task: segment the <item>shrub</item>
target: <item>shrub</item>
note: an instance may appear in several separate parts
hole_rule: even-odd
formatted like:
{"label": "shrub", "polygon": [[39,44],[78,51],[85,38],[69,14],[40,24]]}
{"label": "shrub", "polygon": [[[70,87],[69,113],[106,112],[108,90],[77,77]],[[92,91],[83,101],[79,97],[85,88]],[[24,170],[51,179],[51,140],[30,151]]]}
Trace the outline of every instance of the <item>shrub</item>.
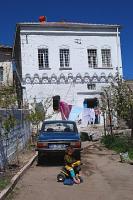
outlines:
{"label": "shrub", "polygon": [[115,137],[117,136],[112,137],[111,135],[106,135],[108,136],[103,136],[101,140],[101,144],[102,143],[109,149],[111,149],[119,153],[122,152],[126,152],[128,151],[130,159],[131,158],[133,158],[133,144],[132,146],[131,142],[128,137],[124,136],[119,136]]}

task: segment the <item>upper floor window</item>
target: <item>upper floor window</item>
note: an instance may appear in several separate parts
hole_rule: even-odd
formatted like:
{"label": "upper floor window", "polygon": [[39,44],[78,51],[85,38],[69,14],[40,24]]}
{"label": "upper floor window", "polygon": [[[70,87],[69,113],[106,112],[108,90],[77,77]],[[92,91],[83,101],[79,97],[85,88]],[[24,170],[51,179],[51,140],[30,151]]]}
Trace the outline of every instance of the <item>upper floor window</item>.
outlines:
{"label": "upper floor window", "polygon": [[69,67],[70,63],[70,56],[69,49],[60,49],[60,67]]}
{"label": "upper floor window", "polygon": [[97,66],[97,49],[89,49],[87,50],[88,54],[88,66],[91,68],[96,68]]}
{"label": "upper floor window", "polygon": [[102,66],[106,68],[107,67],[111,67],[111,50],[109,49],[101,49],[102,59]]}
{"label": "upper floor window", "polygon": [[0,67],[0,81],[3,81],[3,67]]}
{"label": "upper floor window", "polygon": [[38,49],[38,55],[39,69],[49,68],[49,64],[48,53],[48,49],[46,48],[44,49]]}

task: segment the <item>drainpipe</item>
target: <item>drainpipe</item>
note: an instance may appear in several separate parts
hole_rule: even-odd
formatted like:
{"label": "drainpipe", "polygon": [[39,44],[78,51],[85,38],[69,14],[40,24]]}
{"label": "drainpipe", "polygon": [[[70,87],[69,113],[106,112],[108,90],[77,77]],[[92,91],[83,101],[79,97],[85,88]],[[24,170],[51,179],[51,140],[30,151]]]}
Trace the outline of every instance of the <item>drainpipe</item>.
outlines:
{"label": "drainpipe", "polygon": [[117,45],[117,67],[118,77],[118,81],[120,77],[119,61],[119,28],[117,26],[117,37],[116,41]]}

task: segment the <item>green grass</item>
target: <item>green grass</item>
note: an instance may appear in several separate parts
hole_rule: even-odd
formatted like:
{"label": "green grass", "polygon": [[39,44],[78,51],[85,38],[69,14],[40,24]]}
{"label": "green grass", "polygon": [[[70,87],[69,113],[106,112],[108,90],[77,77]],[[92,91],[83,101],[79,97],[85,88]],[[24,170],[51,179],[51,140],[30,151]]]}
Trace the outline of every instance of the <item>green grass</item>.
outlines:
{"label": "green grass", "polygon": [[1,178],[0,181],[0,190],[3,190],[10,182],[9,178]]}
{"label": "green grass", "polygon": [[102,143],[109,149],[111,149],[117,152],[117,153],[124,152],[128,152],[130,159],[133,159],[133,146],[132,142],[128,137],[124,136],[117,136],[111,137],[111,135],[106,135],[108,136],[103,136],[101,142]]}

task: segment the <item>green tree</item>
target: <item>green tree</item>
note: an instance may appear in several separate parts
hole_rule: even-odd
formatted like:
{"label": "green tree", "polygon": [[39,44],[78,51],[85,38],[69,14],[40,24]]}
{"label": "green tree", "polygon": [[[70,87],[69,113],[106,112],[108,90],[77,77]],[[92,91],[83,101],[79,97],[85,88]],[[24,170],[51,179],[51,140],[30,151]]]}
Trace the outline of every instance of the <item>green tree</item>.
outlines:
{"label": "green tree", "polygon": [[42,122],[45,118],[45,113],[41,111],[36,111],[35,109],[35,112],[31,111],[32,112],[28,115],[27,119],[28,117],[28,119],[32,124],[37,126],[37,134],[39,130],[39,126],[40,122]]}
{"label": "green tree", "polygon": [[133,92],[130,87],[126,84],[126,82],[121,79],[118,79],[117,85],[112,84],[113,92],[113,105],[114,107],[117,112],[118,118],[124,119],[127,123],[128,121],[129,126],[131,129],[131,137],[133,140]]}
{"label": "green tree", "polygon": [[32,104],[33,108],[28,116],[28,120],[33,124],[37,126],[37,130],[38,132],[38,128],[40,123],[41,122],[47,118],[51,117],[51,115],[47,116],[46,115],[49,108],[51,107],[52,103],[52,99],[50,98],[44,98],[44,102],[42,105],[42,102],[37,103],[36,100],[36,98],[34,98],[34,102]]}
{"label": "green tree", "polygon": [[[6,139],[6,159],[7,157],[7,153],[8,145],[9,137],[11,133],[11,130],[15,127],[16,123],[16,118],[15,120],[14,116],[9,114],[9,116],[6,116],[8,117],[4,120],[3,121],[2,126],[4,131],[4,135]],[[8,163],[8,160],[7,161]]]}
{"label": "green tree", "polygon": [[118,77],[117,83],[112,83],[110,87],[106,88],[103,88],[103,91],[101,97],[101,109],[104,113],[105,111],[109,117],[110,125],[110,129],[112,133],[112,122],[113,110],[115,114],[116,113],[117,113],[117,117],[118,123],[120,119],[122,119],[126,121],[131,129],[131,139],[133,139],[133,92],[130,88],[126,83],[126,82],[119,78]]}
{"label": "green tree", "polygon": [[0,107],[3,108],[8,109],[13,107],[17,105],[17,99],[15,89],[13,86],[6,86],[4,85],[0,87]]}
{"label": "green tree", "polygon": [[112,98],[112,91],[110,86],[106,87],[105,89],[105,86],[102,90],[101,97],[101,109],[103,114],[104,124],[104,132],[106,136],[106,122],[108,118],[108,122],[107,125],[108,125],[110,129],[110,133],[112,137],[113,136],[113,132],[112,125],[113,127],[112,120],[112,113],[113,109]]}
{"label": "green tree", "polygon": [[6,139],[6,147],[5,151],[4,151],[6,155],[4,156],[6,159],[6,161],[4,163],[5,166],[3,167],[5,168],[8,162],[7,155],[8,144],[9,138],[10,133],[11,135],[11,130],[13,129],[16,124],[16,120],[13,115],[12,112],[12,111],[16,105],[17,105],[15,88],[13,86],[9,85],[2,85],[0,88],[0,108],[4,108],[6,112],[6,116],[5,116],[1,114],[0,121],[1,127],[0,134],[1,142],[3,137],[4,138]]}

